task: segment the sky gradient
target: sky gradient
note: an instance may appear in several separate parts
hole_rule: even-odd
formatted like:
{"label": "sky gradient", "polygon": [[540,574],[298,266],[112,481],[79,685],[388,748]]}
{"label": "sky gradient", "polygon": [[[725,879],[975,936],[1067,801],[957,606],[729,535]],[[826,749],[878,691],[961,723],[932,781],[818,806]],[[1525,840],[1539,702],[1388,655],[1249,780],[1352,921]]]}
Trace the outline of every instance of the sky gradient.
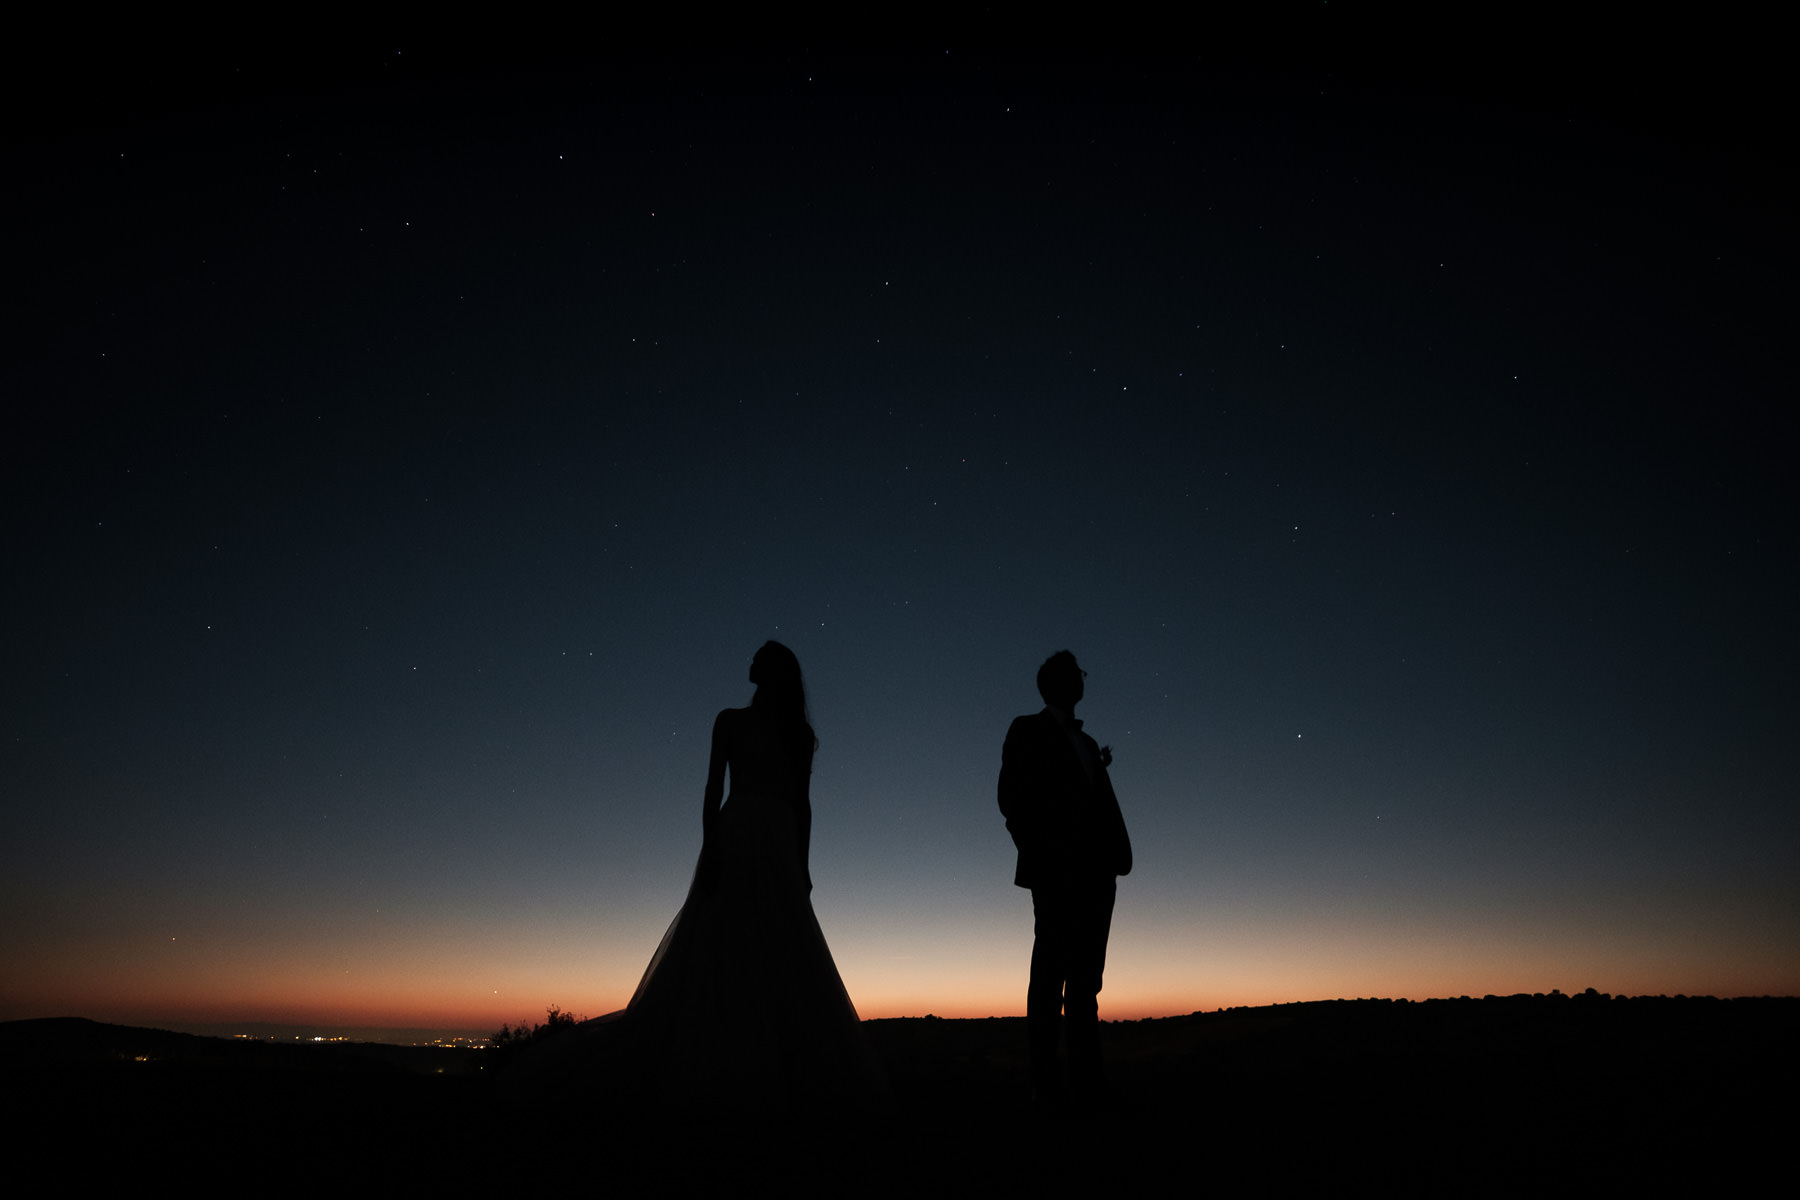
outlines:
{"label": "sky gradient", "polygon": [[812,901],[863,1016],[1020,1014],[1032,922],[994,796],[1001,741],[1048,653],[1069,647],[1090,674],[1081,715],[1113,763],[1138,866],[1120,888],[1101,1015],[1126,1018],[1303,999],[1562,990],[1733,995],[1800,992],[1800,898],[1791,745],[1796,714],[1791,396],[1791,228],[1741,130],[1712,137],[1593,91],[1170,58],[1098,65],[924,51],[876,60],[814,54],[396,66],[373,58],[178,92],[24,133],[6,201],[10,247],[6,822],[0,858],[0,1019],[71,1014],[154,1025],[239,1020],[484,1028],[556,1005],[593,1016],[625,1002],[690,882],[713,715],[749,700],[748,659],[770,637],[800,656],[817,731]]}

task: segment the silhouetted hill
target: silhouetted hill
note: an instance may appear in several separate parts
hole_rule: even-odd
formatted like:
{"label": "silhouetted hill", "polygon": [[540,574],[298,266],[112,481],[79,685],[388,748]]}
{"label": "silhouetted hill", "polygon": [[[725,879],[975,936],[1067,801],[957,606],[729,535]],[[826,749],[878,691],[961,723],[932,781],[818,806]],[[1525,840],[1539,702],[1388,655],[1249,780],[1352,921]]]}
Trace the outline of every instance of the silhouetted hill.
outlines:
{"label": "silhouetted hill", "polygon": [[1748,1183],[1773,1159],[1793,1116],[1786,1084],[1796,1064],[1797,998],[1625,998],[1548,995],[1429,1001],[1341,1000],[1222,1011],[1104,1026],[1116,1104],[1102,1113],[1045,1118],[1028,1109],[1023,1019],[867,1021],[900,1103],[893,1116],[795,1120],[760,1112],[698,1121],[665,1113],[518,1112],[495,1102],[480,1051],[351,1043],[293,1044],[202,1037],[68,1019],[0,1023],[6,1123],[33,1144],[69,1146],[92,1179],[135,1177],[147,1161],[182,1161],[198,1181],[288,1178],[355,1185],[684,1187],[759,1180],[803,1189],[919,1186],[959,1191],[1020,1186],[1017,1146],[1041,1138],[1061,1147],[1054,1184],[1163,1189],[1173,1177],[1198,1186],[1275,1188],[1365,1181],[1385,1189],[1472,1193]]}

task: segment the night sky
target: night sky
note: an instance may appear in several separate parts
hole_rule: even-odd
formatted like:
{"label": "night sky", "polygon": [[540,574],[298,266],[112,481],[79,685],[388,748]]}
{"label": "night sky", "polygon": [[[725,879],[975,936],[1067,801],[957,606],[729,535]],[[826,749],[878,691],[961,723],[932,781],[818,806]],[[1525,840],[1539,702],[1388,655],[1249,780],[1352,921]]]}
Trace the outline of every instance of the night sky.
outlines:
{"label": "night sky", "polygon": [[5,756],[0,761],[0,1018],[71,1015],[147,1024],[253,1021],[484,1028],[556,1005],[592,1016],[623,1005],[691,879],[713,715],[749,700],[748,659],[770,637],[801,657],[817,733],[812,902],[863,1016],[1022,1013],[1031,915],[994,797],[1002,739],[1047,654],[1069,647],[1088,671],[1087,729],[1107,745],[1138,864],[1121,884],[1101,1015],[1131,1017],[1317,998],[1565,991],[1748,994],[1800,992],[1793,529],[1791,152],[1748,87],[1687,100],[1675,72],[1333,59],[1318,29],[1306,55],[1031,55],[945,44],[892,54],[452,51],[400,41],[319,61],[252,48],[150,70],[105,57],[13,113],[5,196]]}

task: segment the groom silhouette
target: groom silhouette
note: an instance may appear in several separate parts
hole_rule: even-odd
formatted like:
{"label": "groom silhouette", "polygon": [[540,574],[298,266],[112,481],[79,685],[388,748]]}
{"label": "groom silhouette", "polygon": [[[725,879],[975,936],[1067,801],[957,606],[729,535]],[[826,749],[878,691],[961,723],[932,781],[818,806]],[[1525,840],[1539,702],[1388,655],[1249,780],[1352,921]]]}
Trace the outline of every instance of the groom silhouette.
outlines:
{"label": "groom silhouette", "polygon": [[1018,852],[1015,885],[1031,890],[1036,927],[1026,1005],[1033,1085],[1039,1103],[1055,1104],[1063,1093],[1058,1044],[1065,1025],[1070,1083],[1079,1102],[1097,1102],[1103,1089],[1097,1008],[1118,875],[1130,873],[1133,855],[1120,808],[1107,773],[1112,753],[1084,732],[1072,712],[1084,695],[1084,674],[1069,650],[1052,655],[1038,670],[1037,685],[1046,706],[1041,712],[1016,718],[1007,733],[998,788],[999,805]]}

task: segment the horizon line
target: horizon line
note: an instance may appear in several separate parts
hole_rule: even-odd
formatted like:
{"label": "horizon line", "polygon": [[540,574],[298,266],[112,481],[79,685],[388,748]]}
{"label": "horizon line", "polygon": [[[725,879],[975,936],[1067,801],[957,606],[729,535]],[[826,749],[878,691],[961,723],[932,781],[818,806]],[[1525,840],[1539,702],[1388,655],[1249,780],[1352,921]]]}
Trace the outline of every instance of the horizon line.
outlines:
{"label": "horizon line", "polygon": [[[255,1040],[325,1038],[329,1040],[379,1042],[375,1034],[437,1035],[433,1040],[486,1041],[497,1029],[481,1029],[469,1024],[424,1025],[412,1024],[389,1025],[346,1022],[258,1020],[109,1020],[67,1013],[55,1015],[7,1018],[0,1025],[47,1021],[79,1021],[223,1039],[248,1038]],[[1416,999],[1403,996],[1344,996],[1250,1004],[1228,1005],[1155,1015],[1102,1018],[1102,1024],[1127,1024],[1273,1009],[1342,1004],[1381,1004],[1414,1005],[1515,1000],[1694,1001],[1796,1000],[1800,996],[1765,993],[1721,996],[1709,993],[1607,993],[1591,987],[1577,993],[1553,988],[1547,991],[1438,996]],[[1025,1020],[1024,1013],[995,1013],[982,1016],[942,1016],[928,1012],[860,1017],[862,1023],[911,1020],[958,1021]],[[576,1014],[582,1022],[611,1014],[603,1012],[592,1017]]]}

